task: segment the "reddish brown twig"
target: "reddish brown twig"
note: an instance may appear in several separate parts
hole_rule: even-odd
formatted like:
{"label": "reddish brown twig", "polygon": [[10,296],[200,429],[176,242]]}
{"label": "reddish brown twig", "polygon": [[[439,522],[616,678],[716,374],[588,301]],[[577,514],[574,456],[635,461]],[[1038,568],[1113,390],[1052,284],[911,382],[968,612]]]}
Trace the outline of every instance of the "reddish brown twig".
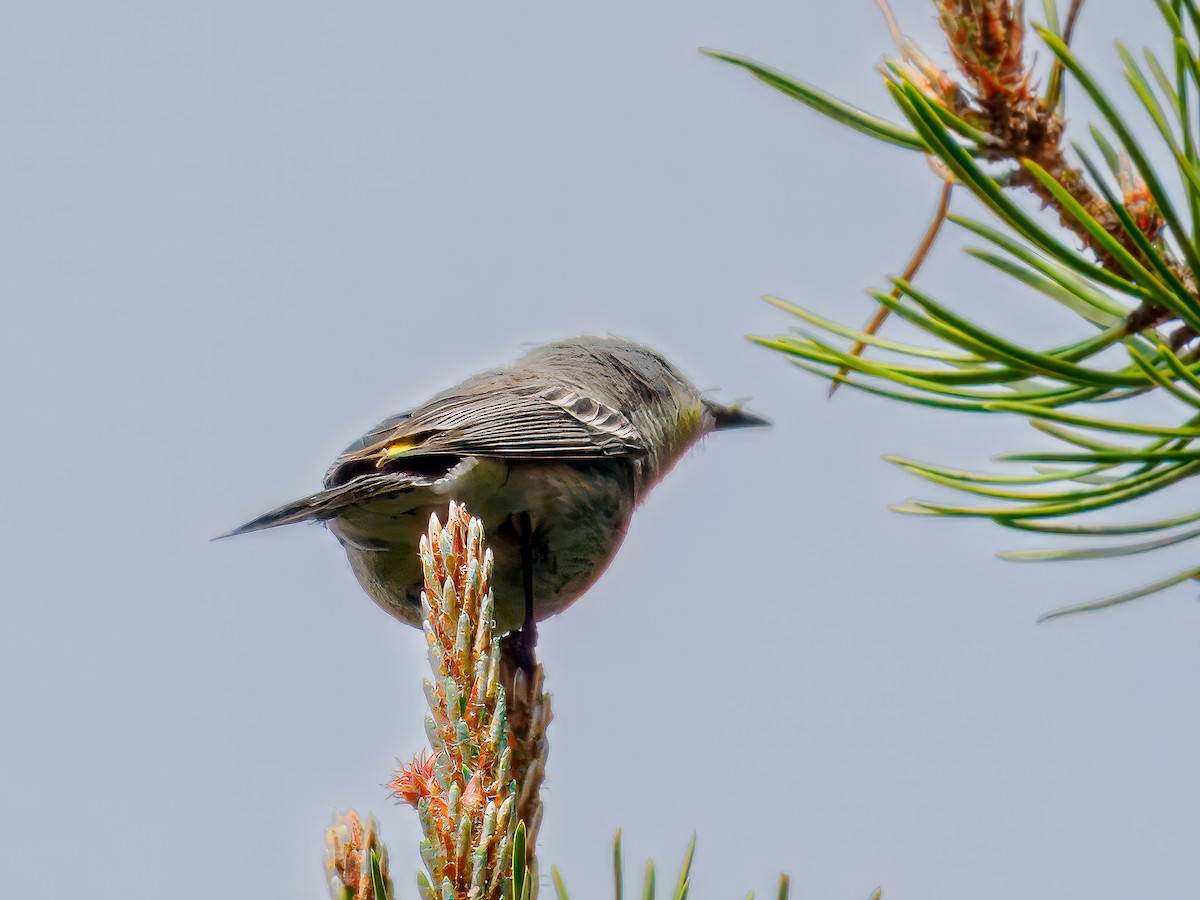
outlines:
{"label": "reddish brown twig", "polygon": [[[928,256],[946,218],[954,182],[947,176],[940,192],[935,214],[916,250],[903,271],[902,281],[911,282]],[[862,331],[867,335],[874,335],[886,320],[891,312],[891,307],[880,305]],[[838,369],[837,378],[830,386],[828,397],[832,397],[850,370],[846,365]],[[859,339],[850,351],[851,356],[857,357],[864,352],[867,345],[865,341]],[[891,298],[898,299],[901,293],[899,288],[893,288]]]}

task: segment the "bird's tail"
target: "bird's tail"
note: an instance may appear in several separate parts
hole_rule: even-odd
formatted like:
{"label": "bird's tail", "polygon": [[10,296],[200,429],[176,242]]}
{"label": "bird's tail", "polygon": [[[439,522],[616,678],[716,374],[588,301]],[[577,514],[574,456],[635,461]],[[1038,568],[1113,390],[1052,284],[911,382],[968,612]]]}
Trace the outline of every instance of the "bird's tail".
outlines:
{"label": "bird's tail", "polygon": [[320,519],[329,517],[328,515],[322,516],[321,493],[285,505],[260,516],[226,533],[216,536],[211,540],[218,540],[287,524]]}
{"label": "bird's tail", "polygon": [[376,476],[361,478],[320,492],[282,506],[212,539],[217,540],[283,525],[306,521],[323,521],[335,517],[342,509],[351,504],[384,493],[411,488],[411,480],[406,477],[383,477]]}

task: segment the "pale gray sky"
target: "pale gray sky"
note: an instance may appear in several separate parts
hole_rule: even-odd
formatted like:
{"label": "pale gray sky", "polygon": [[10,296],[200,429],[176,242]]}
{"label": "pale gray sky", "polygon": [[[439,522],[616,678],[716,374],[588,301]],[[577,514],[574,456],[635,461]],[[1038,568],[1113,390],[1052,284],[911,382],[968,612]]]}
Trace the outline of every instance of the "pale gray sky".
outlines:
{"label": "pale gray sky", "polygon": [[[861,290],[902,267],[937,192],[921,159],[846,132],[695,49],[705,45],[746,53],[882,111],[888,104],[873,65],[890,42],[873,3],[738,2],[28,3],[8,7],[1,30],[4,292],[6,625],[1,629],[0,852],[7,897],[323,897],[322,834],[335,805],[379,815],[402,897],[414,897],[417,821],[382,789],[395,760],[422,747],[421,642],[362,596],[334,539],[318,527],[295,527],[213,545],[207,538],[315,487],[331,456],[367,426],[476,370],[515,358],[528,343],[589,331],[651,342],[722,399],[750,396],[775,429],[714,436],[649,497],[612,569],[579,605],[542,627],[542,652],[556,706],[541,853],[579,897],[609,897],[610,836],[622,825],[632,872],[651,854],[671,879],[692,830],[700,832],[692,895],[702,900],[764,892],[785,869],[799,898],[863,898],[878,884],[895,900],[1182,896],[1194,886],[1200,751],[1200,609],[1193,586],[1109,613],[1035,627],[1036,614],[1159,575],[1188,556],[1041,568],[999,562],[994,551],[1029,544],[988,524],[904,519],[885,505],[928,490],[880,460],[884,451],[979,467],[992,451],[1040,445],[1021,423],[916,411],[847,392],[826,403],[823,386],[742,338],[793,324],[757,297],[771,292],[856,323],[870,310]],[[923,283],[965,310],[1019,328],[1042,308],[956,253],[949,240]],[[1086,9],[1077,46],[1112,72],[1111,35],[1164,47],[1151,2],[1109,2]],[[937,50],[930,5],[912,0],[894,4],[908,32]],[[1048,315],[1046,328],[1075,329],[1069,318]]]}

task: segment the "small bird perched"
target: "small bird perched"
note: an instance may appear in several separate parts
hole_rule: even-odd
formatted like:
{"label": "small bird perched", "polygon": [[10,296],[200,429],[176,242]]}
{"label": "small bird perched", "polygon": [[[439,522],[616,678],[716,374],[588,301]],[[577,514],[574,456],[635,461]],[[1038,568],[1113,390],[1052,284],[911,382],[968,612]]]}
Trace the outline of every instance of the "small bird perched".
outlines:
{"label": "small bird perched", "polygon": [[624,537],[634,508],[694,443],[713,430],[768,424],[764,418],[703,398],[697,388],[656,351],[625,339],[583,336],[537,346],[511,366],[477,374],[410,411],[388,418],[345,449],[326,472],[323,490],[254,519],[224,537],[307,520],[323,521],[343,545],[354,573],[367,594],[388,613],[406,623],[420,628],[423,575],[417,547],[432,512],[443,510],[450,499],[461,501],[486,524],[493,553],[496,626],[500,633],[521,626],[517,656],[526,670],[532,670],[537,621],[559,612],[578,599],[609,565]]}

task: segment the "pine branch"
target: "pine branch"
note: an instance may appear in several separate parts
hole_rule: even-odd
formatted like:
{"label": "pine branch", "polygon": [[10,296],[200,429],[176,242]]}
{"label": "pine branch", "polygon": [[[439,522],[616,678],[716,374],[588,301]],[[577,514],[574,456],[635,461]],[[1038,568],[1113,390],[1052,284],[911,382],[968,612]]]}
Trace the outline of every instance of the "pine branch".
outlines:
{"label": "pine branch", "polygon": [[[1193,343],[1200,330],[1197,233],[1200,229],[1200,109],[1200,9],[1194,0],[1155,0],[1172,38],[1174,73],[1147,52],[1148,77],[1129,52],[1118,45],[1126,80],[1174,162],[1186,202],[1185,210],[1151,163],[1140,138],[1068,45],[1083,4],[1073,1],[1060,34],[1053,2],[1046,0],[1050,29],[1027,25],[1021,0],[933,0],[948,46],[950,64],[942,67],[905,38],[881,0],[900,52],[881,69],[903,125],[858,109],[821,90],[742,56],[706,51],[858,131],[900,147],[919,150],[982,203],[995,222],[945,216],[986,243],[966,252],[1040,295],[1077,313],[1088,334],[1062,346],[1045,348],[1029,340],[1004,338],[916,287],[914,264],[885,291],[871,291],[881,308],[865,329],[853,329],[793,304],[772,300],[806,324],[786,335],[752,338],[814,375],[878,396],[940,409],[1021,416],[1047,435],[1084,449],[1057,466],[1037,466],[1031,475],[998,475],[895,460],[914,475],[990,501],[978,506],[912,501],[897,508],[915,515],[984,516],[1010,528],[1046,531],[1050,520],[1110,509],[1175,486],[1200,471],[1191,446],[1200,436],[1200,358]],[[1009,554],[1018,559],[1083,559],[1150,551],[1200,537],[1200,530],[1178,531],[1186,516],[1128,526],[1164,534],[1136,544],[1045,554]],[[1068,79],[1098,108],[1106,130],[1089,130],[1107,172],[1066,136],[1063,107]],[[1167,394],[1185,409],[1182,423],[1137,421],[1125,414],[1126,404],[1151,393]],[[888,340],[876,332],[887,315],[899,316],[934,340],[931,347]],[[1052,57],[1047,89],[1040,94],[1025,44],[1033,32]],[[1095,608],[1133,599],[1193,576],[1187,571],[1076,609]],[[1014,201],[1013,191],[1029,191],[1054,215],[1058,228]],[[1067,409],[1112,404],[1117,414],[1081,415]],[[1062,526],[1062,534],[1109,534],[1082,526]],[[1094,436],[1117,434],[1117,443]],[[929,240],[913,260],[923,260]],[[869,346],[879,359],[863,358]]]}

